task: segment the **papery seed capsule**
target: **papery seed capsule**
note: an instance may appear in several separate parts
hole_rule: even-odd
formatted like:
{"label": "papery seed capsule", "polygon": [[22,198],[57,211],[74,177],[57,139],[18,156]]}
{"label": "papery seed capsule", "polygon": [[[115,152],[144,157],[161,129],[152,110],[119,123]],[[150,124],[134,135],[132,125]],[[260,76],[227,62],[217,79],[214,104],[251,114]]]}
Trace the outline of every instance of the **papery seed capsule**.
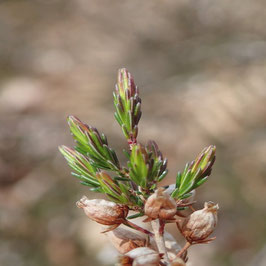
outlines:
{"label": "papery seed capsule", "polygon": [[[181,250],[181,246],[178,244],[176,240],[169,232],[165,231],[164,232],[164,241],[168,257],[170,261],[173,261],[176,257],[177,253]],[[151,237],[150,240],[150,247],[155,250],[158,251],[156,243],[154,237]],[[187,252],[184,252],[182,256],[182,259],[186,260],[187,258]]]}
{"label": "papery seed capsule", "polygon": [[128,212],[128,207],[124,205],[122,205],[109,201],[108,201],[101,199],[96,199],[90,200],[85,196],[83,196],[81,200],[76,203],[77,207],[82,208],[87,216],[91,219],[101,224],[106,225],[113,225],[122,223],[124,218],[127,216]]}
{"label": "papery seed capsule", "polygon": [[177,257],[171,262],[170,266],[186,266],[186,263],[182,260],[184,259],[182,259],[178,257]]}
{"label": "papery seed capsule", "polygon": [[120,261],[120,265],[125,266],[131,265],[136,266],[144,266],[142,265],[149,266],[158,266],[161,258],[159,254],[155,251],[147,247],[140,247],[135,249],[134,249],[127,253],[126,253],[124,257],[122,257]]}
{"label": "papery seed capsule", "polygon": [[169,219],[173,218],[176,213],[176,204],[175,199],[171,198],[169,194],[165,192],[163,188],[160,188],[155,191],[155,193],[150,196],[147,200],[145,206],[145,214],[149,217],[153,219],[158,219],[156,218],[165,219]]}
{"label": "papery seed capsule", "polygon": [[170,260],[171,262],[176,256],[176,255],[181,249],[180,245],[178,244],[176,240],[171,234],[166,231],[164,233],[165,248],[166,246],[167,253]]}
{"label": "papery seed capsule", "polygon": [[190,242],[203,240],[207,238],[214,230],[215,227],[217,223],[217,212],[219,208],[218,205],[211,202],[205,202],[204,207],[203,209],[193,212],[184,222],[182,226],[182,232],[186,239]]}
{"label": "papery seed capsule", "polygon": [[107,233],[106,234],[108,238],[112,243],[119,253],[124,254],[136,248],[140,247],[144,247],[146,244],[146,238],[139,235],[129,230],[125,229],[119,227]]}

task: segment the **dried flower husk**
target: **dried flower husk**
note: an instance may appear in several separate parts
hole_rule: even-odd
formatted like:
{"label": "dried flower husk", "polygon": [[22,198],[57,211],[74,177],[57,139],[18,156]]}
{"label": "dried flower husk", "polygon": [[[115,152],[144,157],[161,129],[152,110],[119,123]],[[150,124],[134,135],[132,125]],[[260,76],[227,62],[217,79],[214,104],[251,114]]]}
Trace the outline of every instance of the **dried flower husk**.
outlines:
{"label": "dried flower husk", "polygon": [[154,219],[160,218],[161,219],[170,219],[174,217],[176,213],[176,203],[174,199],[167,193],[165,192],[163,188],[158,188],[147,200],[145,206],[145,213],[149,218]]}
{"label": "dried flower husk", "polygon": [[140,247],[144,247],[146,244],[146,238],[135,233],[129,230],[120,227],[107,233],[106,234],[108,238],[119,253],[124,254],[136,248]]}
{"label": "dried flower husk", "polygon": [[[167,253],[169,260],[172,261],[176,258],[176,256],[181,249],[181,247],[177,242],[175,238],[169,232],[165,231],[164,232],[164,240]],[[151,237],[150,240],[150,245],[149,247],[157,251],[158,251],[156,243],[153,237]],[[184,252],[182,256],[182,259],[186,260],[187,258],[187,252]]]}
{"label": "dried flower husk", "polygon": [[106,225],[110,225],[121,224],[127,215],[128,213],[128,207],[125,205],[123,205],[101,199],[96,199],[90,200],[85,196],[84,196],[76,203],[77,207],[82,208],[87,216],[91,219],[101,224]]}
{"label": "dried flower husk", "polygon": [[217,212],[219,208],[218,205],[211,202],[205,202],[204,207],[203,209],[193,212],[188,218],[184,220],[182,227],[182,232],[185,238],[190,242],[200,241],[205,239],[213,232],[215,227],[217,223]]}
{"label": "dried flower husk", "polygon": [[177,257],[171,262],[170,266],[186,266],[186,263],[182,260],[184,259],[179,258],[181,257]]}
{"label": "dried flower husk", "polygon": [[167,252],[168,256],[171,262],[174,258],[175,258],[177,253],[181,250],[181,247],[177,242],[173,236],[169,233],[165,231],[164,234],[165,245]]}
{"label": "dried flower husk", "polygon": [[140,247],[135,249],[134,249],[124,255],[120,260],[120,265],[123,266],[131,266],[129,265],[136,266],[144,266],[142,265],[149,266],[158,266],[160,261],[161,257],[157,252],[147,247]]}

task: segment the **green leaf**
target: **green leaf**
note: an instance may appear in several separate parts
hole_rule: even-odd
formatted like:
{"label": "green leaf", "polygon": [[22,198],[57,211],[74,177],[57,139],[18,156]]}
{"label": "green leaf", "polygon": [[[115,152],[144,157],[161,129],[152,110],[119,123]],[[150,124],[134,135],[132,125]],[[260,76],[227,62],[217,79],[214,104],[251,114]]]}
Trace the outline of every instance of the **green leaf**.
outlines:
{"label": "green leaf", "polygon": [[181,187],[180,188],[178,194],[179,197],[182,196],[187,193],[193,189],[194,182],[192,180],[191,182],[187,182]]}
{"label": "green leaf", "polygon": [[133,78],[129,72],[125,68],[118,70],[118,78],[114,94],[113,92],[115,111],[115,117],[117,121],[122,128],[123,133],[128,141],[129,142],[136,142],[137,135],[138,131],[137,128],[141,115],[141,99],[139,98],[139,94],[134,82]]}
{"label": "green leaf", "polygon": [[148,155],[149,173],[149,178],[148,176],[149,181],[155,181],[160,182],[167,174],[168,170],[166,169],[167,165],[167,159],[164,159],[162,154],[159,149],[158,146],[155,141],[149,141],[145,148]]}
{"label": "green leaf", "polygon": [[176,179],[176,190],[172,193],[172,197],[179,199],[183,199],[186,195],[188,193],[194,189],[198,187],[207,181],[208,176],[210,175],[212,170],[212,166],[215,161],[215,157],[216,147],[212,145],[211,146],[204,148],[200,154],[199,154],[195,160],[190,163],[187,163],[182,173],[178,172]]}
{"label": "green leaf", "polygon": [[68,116],[68,123],[72,134],[77,144],[75,148],[77,151],[88,157],[93,161],[93,165],[98,168],[103,169],[114,171],[120,170],[120,164],[114,150],[109,147],[106,136],[104,134],[100,134],[97,129],[87,125],[83,123],[77,118],[73,116]]}
{"label": "green leaf", "polygon": [[127,219],[133,219],[144,216],[146,214],[142,213],[138,213],[127,217]]}
{"label": "green leaf", "polygon": [[139,186],[146,189],[153,190],[156,188],[158,182],[162,180],[166,175],[168,171],[166,170],[167,164],[167,159],[163,159],[162,153],[159,150],[157,144],[153,141],[149,141],[147,145],[144,147],[140,144],[135,144],[131,146],[132,148],[128,163],[129,169],[129,175],[132,181]]}
{"label": "green leaf", "polygon": [[198,187],[207,181],[207,180],[209,176],[207,176],[201,179],[196,183],[194,185],[193,189],[197,188]]}
{"label": "green leaf", "polygon": [[130,154],[127,150],[123,149],[123,152],[127,159],[130,159]]}
{"label": "green leaf", "polygon": [[165,170],[158,178],[158,182],[161,182],[166,176],[168,172],[168,170]]}
{"label": "green leaf", "polygon": [[129,168],[129,175],[132,181],[133,181],[138,185],[146,189],[148,176],[147,156],[147,154],[145,150],[140,144],[137,144],[132,146],[132,150],[130,155]]}
{"label": "green leaf", "polygon": [[99,182],[97,180],[89,178],[83,175],[78,174],[74,172],[71,172],[72,175],[81,180],[83,181],[81,182],[86,182],[88,184],[92,187],[99,187]]}
{"label": "green leaf", "polygon": [[181,183],[181,176],[182,178],[181,172],[179,172],[177,173],[176,182],[176,188],[179,188]]}
{"label": "green leaf", "polygon": [[129,185],[124,184],[114,180],[106,173],[101,171],[96,174],[96,177],[102,188],[102,189],[107,196],[113,200],[119,203],[131,205],[132,205],[136,204],[130,200],[130,198]]}
{"label": "green leaf", "polygon": [[65,146],[61,146],[60,145],[59,150],[65,158],[67,161],[69,165],[69,166],[76,172],[71,174],[73,175],[81,180],[91,187],[99,187],[100,185],[101,184],[97,181],[96,174],[97,170],[98,169],[93,166],[88,158],[79,152]]}
{"label": "green leaf", "polygon": [[194,194],[191,193],[187,193],[182,195],[182,199],[188,198]]}

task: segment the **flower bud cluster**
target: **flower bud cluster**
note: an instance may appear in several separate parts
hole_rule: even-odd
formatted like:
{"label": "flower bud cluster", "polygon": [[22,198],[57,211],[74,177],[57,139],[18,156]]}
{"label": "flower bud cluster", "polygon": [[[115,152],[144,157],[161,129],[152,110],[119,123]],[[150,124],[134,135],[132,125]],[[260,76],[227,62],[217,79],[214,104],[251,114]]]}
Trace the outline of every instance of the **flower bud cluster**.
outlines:
{"label": "flower bud cluster", "polygon": [[[192,244],[207,243],[215,238],[208,238],[213,231],[217,223],[218,204],[206,202],[202,210],[195,211],[193,207],[196,189],[206,182],[212,171],[212,167],[215,161],[216,147],[212,145],[203,149],[196,159],[187,164],[182,172],[178,172],[174,184],[158,188],[159,184],[167,174],[167,159],[164,159],[155,141],[150,141],[144,146],[137,141],[139,121],[141,117],[141,102],[138,89],[131,74],[124,68],[119,70],[117,83],[114,94],[115,117],[120,126],[129,146],[129,151],[125,153],[128,159],[127,167],[122,166],[114,150],[108,146],[107,138],[104,134],[100,134],[96,128],[85,124],[72,115],[67,118],[71,133],[76,143],[73,150],[62,145],[59,149],[73,170],[72,174],[93,191],[105,194],[111,201],[100,199],[88,199],[85,195],[76,203],[77,207],[82,209],[90,219],[108,227],[105,233],[114,246],[121,255],[120,266],[154,266],[158,265],[173,266],[185,266],[187,261],[187,250]],[[186,240],[185,245],[181,248],[173,236],[164,230],[168,223],[176,223],[179,230]],[[151,228],[146,228],[131,221],[133,218],[148,216],[141,222],[151,222]],[[132,229],[137,230],[140,234],[132,233]],[[135,213],[128,216],[129,210]],[[130,230],[121,228],[126,225]],[[194,211],[190,216],[187,216],[190,211]],[[104,171],[112,172],[110,175]]]}

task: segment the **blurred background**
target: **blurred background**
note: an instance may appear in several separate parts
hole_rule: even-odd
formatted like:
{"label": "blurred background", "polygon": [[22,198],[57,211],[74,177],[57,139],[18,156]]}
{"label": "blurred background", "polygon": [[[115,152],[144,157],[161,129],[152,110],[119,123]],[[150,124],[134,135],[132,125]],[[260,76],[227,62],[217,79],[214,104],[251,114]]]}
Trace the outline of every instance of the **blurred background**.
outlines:
{"label": "blurred background", "polygon": [[186,162],[192,160],[206,146],[212,144],[217,145],[217,160],[211,177],[207,183],[198,190],[196,207],[200,209],[205,201],[211,200],[220,204],[219,223],[215,233],[217,239],[212,244],[193,246],[189,254],[191,266],[266,265],[266,74],[266,9],[264,0],[188,0],[145,1],[91,0],[0,0],[0,266],[66,266],[112,265],[114,256],[99,225],[89,221],[74,204],[84,194],[92,198],[99,196],[90,192],[74,178],[57,148],[61,144],[74,146],[66,121],[67,115],[72,114],[106,134],[111,146],[116,149],[124,166],[126,162],[121,150],[127,146],[119,127],[113,117],[112,95],[118,68],[126,66],[133,75],[140,90],[143,114],[139,130],[139,140],[144,143],[150,139],[156,140],[165,157],[169,158],[169,174],[163,184],[172,183],[178,170],[182,170]]}

